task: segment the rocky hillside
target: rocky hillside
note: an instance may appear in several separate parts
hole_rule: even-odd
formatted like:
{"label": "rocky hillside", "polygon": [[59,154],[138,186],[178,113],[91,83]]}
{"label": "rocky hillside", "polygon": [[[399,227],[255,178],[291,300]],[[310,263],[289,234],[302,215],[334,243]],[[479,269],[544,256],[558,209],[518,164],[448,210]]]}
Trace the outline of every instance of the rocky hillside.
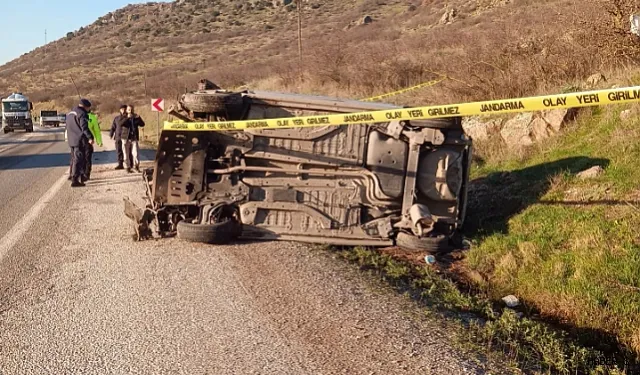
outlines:
{"label": "rocky hillside", "polygon": [[451,79],[435,88],[396,99],[400,101],[438,102],[517,95],[555,88],[624,62],[638,61],[638,43],[628,31],[628,16],[635,6],[632,0],[321,0],[302,0],[303,50],[302,64],[298,63],[297,16],[295,3],[290,0],[215,0],[179,0],[172,3],[152,3],[128,6],[108,14],[88,25],[0,67],[0,94],[19,89],[39,102],[52,101],[65,106],[73,101],[77,91],[94,99],[107,111],[112,111],[119,100],[140,100],[154,96],[174,97],[204,75],[228,88],[244,85],[265,88],[324,93],[355,97],[384,92],[434,78],[436,73],[449,75]]}

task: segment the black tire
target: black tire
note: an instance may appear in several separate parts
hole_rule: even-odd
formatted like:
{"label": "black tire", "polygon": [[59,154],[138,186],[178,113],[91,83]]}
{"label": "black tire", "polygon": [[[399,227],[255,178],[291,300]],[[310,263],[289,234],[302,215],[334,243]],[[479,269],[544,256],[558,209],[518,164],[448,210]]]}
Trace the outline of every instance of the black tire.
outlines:
{"label": "black tire", "polygon": [[407,251],[420,252],[425,252],[437,254],[445,253],[454,250],[449,237],[444,235],[440,235],[433,237],[419,237],[403,232],[398,232],[396,239],[396,245]]}
{"label": "black tire", "polygon": [[187,93],[182,96],[182,106],[187,109],[193,112],[204,113],[218,113],[225,112],[232,108],[239,106],[242,107],[243,103],[243,96],[239,93]]}
{"label": "black tire", "polygon": [[9,129],[5,127],[3,130],[4,134],[6,134],[10,132],[10,130]]}
{"label": "black tire", "polygon": [[238,237],[240,224],[233,220],[230,220],[219,223],[211,224],[198,224],[188,223],[184,221],[180,221],[177,225],[177,237],[185,241],[212,244],[226,244]]}

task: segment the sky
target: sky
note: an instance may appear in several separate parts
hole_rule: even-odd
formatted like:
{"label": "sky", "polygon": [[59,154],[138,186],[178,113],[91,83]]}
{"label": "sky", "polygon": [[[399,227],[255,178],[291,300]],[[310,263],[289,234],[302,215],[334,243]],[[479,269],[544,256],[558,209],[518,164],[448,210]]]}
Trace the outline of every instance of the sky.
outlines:
{"label": "sky", "polygon": [[0,66],[40,46],[45,44],[45,28],[47,32],[47,41],[50,42],[66,36],[67,32],[74,31],[83,26],[87,26],[109,12],[116,10],[132,3],[144,3],[148,1],[126,0],[0,0],[0,4],[11,1],[11,5],[2,4],[2,15],[3,23],[0,38]]}

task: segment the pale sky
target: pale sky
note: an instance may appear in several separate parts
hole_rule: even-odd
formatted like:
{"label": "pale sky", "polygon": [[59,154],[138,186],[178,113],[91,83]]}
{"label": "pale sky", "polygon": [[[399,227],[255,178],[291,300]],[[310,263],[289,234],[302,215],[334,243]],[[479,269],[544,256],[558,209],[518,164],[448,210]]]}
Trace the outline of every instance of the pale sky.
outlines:
{"label": "pale sky", "polygon": [[[69,32],[92,23],[103,15],[132,3],[144,3],[148,1],[124,0],[87,0],[81,1],[75,0],[0,0],[2,4],[2,18],[3,22],[0,40],[0,66],[40,46],[44,45],[46,28],[48,43],[64,36]],[[171,2],[167,0],[155,2]],[[11,4],[3,4],[5,1]]]}

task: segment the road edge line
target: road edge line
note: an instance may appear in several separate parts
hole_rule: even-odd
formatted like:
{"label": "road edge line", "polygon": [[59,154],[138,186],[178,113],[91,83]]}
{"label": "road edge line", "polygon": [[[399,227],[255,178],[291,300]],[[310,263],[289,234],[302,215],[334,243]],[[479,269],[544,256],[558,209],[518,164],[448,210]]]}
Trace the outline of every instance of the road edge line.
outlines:
{"label": "road edge line", "polygon": [[29,210],[22,218],[22,219],[13,226],[0,240],[0,261],[1,263],[9,252],[24,235],[31,226],[38,216],[50,202],[53,197],[57,194],[67,180],[68,175],[63,175],[54,184]]}

